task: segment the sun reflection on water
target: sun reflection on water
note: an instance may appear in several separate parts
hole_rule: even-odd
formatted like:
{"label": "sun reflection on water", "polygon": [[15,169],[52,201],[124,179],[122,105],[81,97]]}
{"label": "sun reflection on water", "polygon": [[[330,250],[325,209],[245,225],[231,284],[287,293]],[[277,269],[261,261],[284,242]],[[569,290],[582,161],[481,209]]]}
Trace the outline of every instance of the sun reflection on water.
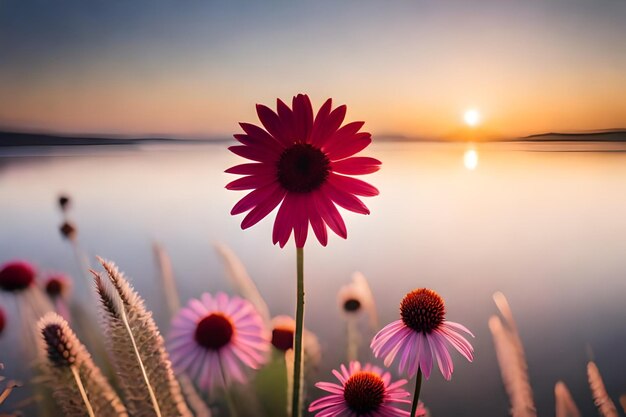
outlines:
{"label": "sun reflection on water", "polygon": [[474,149],[470,149],[466,150],[463,156],[463,163],[466,169],[470,170],[474,170],[477,168],[479,160],[479,156],[476,150]]}

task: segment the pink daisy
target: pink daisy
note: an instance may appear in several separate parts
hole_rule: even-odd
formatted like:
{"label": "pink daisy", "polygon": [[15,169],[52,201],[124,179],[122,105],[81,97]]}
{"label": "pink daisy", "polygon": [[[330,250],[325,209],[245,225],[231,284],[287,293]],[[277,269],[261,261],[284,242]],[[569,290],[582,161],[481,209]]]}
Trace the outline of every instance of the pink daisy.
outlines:
{"label": "pink daisy", "polygon": [[327,99],[314,118],[312,106],[308,96],[300,94],[294,97],[291,108],[277,98],[277,113],[262,104],[256,106],[258,116],[265,130],[253,124],[239,123],[245,133],[233,135],[242,144],[228,148],[234,153],[255,162],[242,164],[230,168],[225,172],[245,176],[229,183],[226,188],[232,190],[252,190],[233,207],[231,214],[235,215],[249,211],[241,223],[242,230],[251,227],[280,205],[273,228],[273,242],[285,246],[293,230],[297,248],[304,246],[310,224],[318,240],[324,247],[327,243],[326,224],[334,232],[343,238],[347,237],[346,225],[335,205],[360,214],[369,214],[369,210],[357,196],[375,196],[379,191],[371,185],[358,179],[347,176],[373,173],[379,169],[381,162],[374,158],[353,156],[371,144],[371,133],[359,132],[364,122],[354,122],[341,126],[346,112],[345,104],[332,110],[332,99]]}
{"label": "pink daisy", "polygon": [[405,398],[411,395],[401,387],[408,382],[404,379],[391,383],[391,375],[387,372],[383,372],[380,368],[367,364],[363,368],[358,361],[351,361],[348,368],[342,364],[339,371],[333,369],[333,375],[339,380],[340,384],[325,382],[321,382],[314,384],[319,388],[331,394],[310,403],[309,412],[317,412],[316,417],[323,417],[340,416],[347,417],[386,417],[409,416],[409,412],[396,407],[392,403],[411,403]]}
{"label": "pink daisy", "polygon": [[219,293],[215,296],[204,292],[200,299],[191,299],[186,307],[180,310],[173,320],[168,340],[168,348],[174,369],[178,372],[185,372],[198,381],[201,388],[208,390],[215,386],[228,385],[233,380],[243,383],[247,380],[241,364],[256,370],[265,361],[269,346],[269,338],[264,328],[262,319],[250,302],[237,297],[229,298],[225,293]]}
{"label": "pink daisy", "polygon": [[448,349],[448,345],[452,346],[471,362],[473,358],[473,347],[460,332],[465,332],[473,337],[472,333],[462,325],[445,320],[445,312],[444,301],[436,292],[422,287],[407,294],[402,301],[400,307],[401,319],[391,323],[377,333],[370,344],[376,357],[384,357],[385,366],[389,366],[400,352],[399,373],[407,369],[410,378],[420,370],[428,380],[435,359],[445,379],[450,380],[453,370],[453,364]]}

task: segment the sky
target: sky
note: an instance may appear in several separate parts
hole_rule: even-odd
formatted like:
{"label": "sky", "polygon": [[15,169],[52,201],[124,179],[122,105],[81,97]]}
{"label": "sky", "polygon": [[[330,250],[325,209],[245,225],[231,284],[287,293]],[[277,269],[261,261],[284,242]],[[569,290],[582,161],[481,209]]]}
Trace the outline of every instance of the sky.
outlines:
{"label": "sky", "polygon": [[98,1],[0,0],[0,128],[77,134],[158,135],[177,137],[225,138],[238,131],[238,121],[256,121],[254,103],[274,104],[277,97],[288,100],[297,93],[308,93],[316,107],[331,96],[336,104],[348,104],[348,120],[364,120],[372,134],[446,139],[464,132],[463,113],[471,107],[480,113],[484,135],[509,137],[553,131],[577,131],[626,127],[626,0],[561,0],[331,1],[196,1],[122,0]]}

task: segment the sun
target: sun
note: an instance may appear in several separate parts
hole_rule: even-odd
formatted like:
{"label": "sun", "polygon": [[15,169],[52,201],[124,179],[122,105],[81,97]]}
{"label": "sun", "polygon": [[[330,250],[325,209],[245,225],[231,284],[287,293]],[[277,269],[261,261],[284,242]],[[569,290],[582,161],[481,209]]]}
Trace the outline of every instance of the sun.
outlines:
{"label": "sun", "polygon": [[464,122],[469,126],[471,127],[475,127],[479,125],[481,121],[481,115],[477,109],[473,108],[466,110],[463,115]]}

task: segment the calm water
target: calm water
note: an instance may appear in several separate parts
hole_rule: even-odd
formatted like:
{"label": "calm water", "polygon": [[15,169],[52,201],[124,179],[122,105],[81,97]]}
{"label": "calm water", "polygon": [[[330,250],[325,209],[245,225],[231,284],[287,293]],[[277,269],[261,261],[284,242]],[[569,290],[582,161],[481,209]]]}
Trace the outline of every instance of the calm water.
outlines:
{"label": "calm water", "polygon": [[[505,292],[512,306],[527,350],[531,379],[540,415],[554,415],[554,382],[564,379],[584,415],[595,415],[586,380],[585,363],[593,354],[615,401],[626,389],[626,303],[626,147],[618,145],[568,144],[550,145],[494,144],[488,145],[379,143],[367,153],[382,160],[384,169],[368,178],[382,191],[379,197],[365,200],[373,213],[369,216],[345,214],[349,237],[347,241],[332,237],[326,249],[310,239],[305,250],[307,297],[306,325],[319,336],[325,358],[319,378],[329,380],[328,371],[343,359],[345,343],[335,294],[356,269],[367,275],[376,296],[382,323],[397,319],[399,301],[408,290],[424,286],[437,290],[446,299],[449,319],[463,323],[475,332],[476,360],[471,365],[455,354],[455,372],[450,383],[437,374],[423,386],[423,397],[435,417],[459,415],[506,416],[508,408],[487,323],[496,310],[491,295],[496,291]],[[171,254],[183,301],[204,291],[230,290],[212,243],[220,241],[232,247],[246,265],[275,314],[293,314],[295,251],[290,244],[284,251],[271,244],[271,218],[244,232],[238,227],[242,218],[227,214],[243,193],[225,191],[224,185],[231,177],[222,171],[239,160],[223,144],[133,148],[95,148],[42,150],[0,150],[0,262],[15,258],[30,258],[42,271],[64,270],[78,276],[71,250],[56,231],[61,219],[55,199],[62,190],[75,198],[72,215],[79,227],[80,241],[87,251],[116,261],[132,280],[163,328],[167,326],[150,243],[157,239]],[[0,342],[0,361],[7,362],[6,375],[18,373],[17,354],[4,337]]]}

